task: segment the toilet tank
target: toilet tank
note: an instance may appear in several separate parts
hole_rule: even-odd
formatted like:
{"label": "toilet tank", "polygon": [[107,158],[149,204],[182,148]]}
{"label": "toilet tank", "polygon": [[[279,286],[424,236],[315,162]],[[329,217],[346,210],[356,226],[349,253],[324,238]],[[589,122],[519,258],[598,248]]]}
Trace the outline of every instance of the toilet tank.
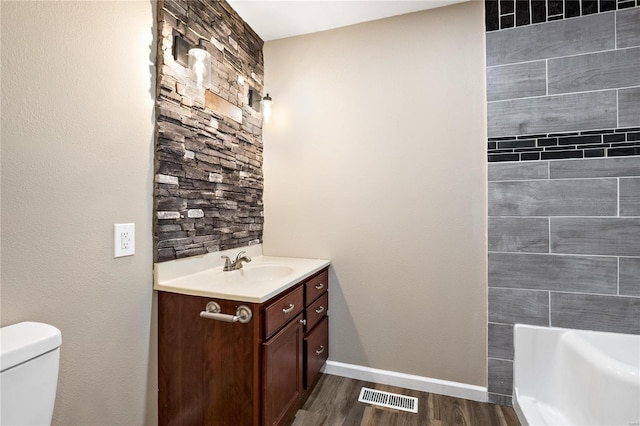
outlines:
{"label": "toilet tank", "polygon": [[48,324],[33,322],[23,322],[0,328],[0,425],[50,425],[51,423],[56,393],[61,339],[61,331]]}

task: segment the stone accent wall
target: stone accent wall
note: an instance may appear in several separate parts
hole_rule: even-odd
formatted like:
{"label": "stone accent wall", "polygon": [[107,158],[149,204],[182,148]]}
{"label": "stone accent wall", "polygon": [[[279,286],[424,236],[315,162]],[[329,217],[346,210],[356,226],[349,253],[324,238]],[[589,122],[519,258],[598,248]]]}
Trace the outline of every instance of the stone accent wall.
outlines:
{"label": "stone accent wall", "polygon": [[[514,345],[513,328],[514,323],[626,333],[640,334],[640,8],[629,2],[618,2],[616,10],[487,33],[488,167],[488,387],[490,402],[511,403]],[[600,5],[616,6],[615,2],[600,1]],[[563,3],[547,1],[554,9]],[[598,3],[581,1],[582,5]]]}
{"label": "stone accent wall", "polygon": [[[263,228],[262,119],[260,113],[248,105],[248,92],[250,86],[263,93],[263,42],[225,1],[175,0],[161,0],[158,4],[158,40],[154,207],[154,227],[155,261],[160,262],[243,246],[254,240],[261,240]],[[205,101],[205,90],[196,90],[188,84],[188,70],[173,60],[172,45],[175,32],[181,33],[189,43],[196,44],[201,38],[212,59],[212,93],[242,109],[242,122],[238,123],[221,112],[210,109]]]}

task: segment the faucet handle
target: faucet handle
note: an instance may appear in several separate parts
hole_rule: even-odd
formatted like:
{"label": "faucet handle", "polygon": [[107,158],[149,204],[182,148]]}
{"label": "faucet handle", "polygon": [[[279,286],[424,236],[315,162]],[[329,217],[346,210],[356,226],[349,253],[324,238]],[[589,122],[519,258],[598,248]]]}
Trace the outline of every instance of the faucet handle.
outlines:
{"label": "faucet handle", "polygon": [[236,263],[246,252],[244,251],[242,251],[238,253],[236,257]]}
{"label": "faucet handle", "polygon": [[220,257],[225,260],[224,270],[226,271],[233,267],[233,264],[236,262],[231,261],[231,260],[228,256],[224,255]]}

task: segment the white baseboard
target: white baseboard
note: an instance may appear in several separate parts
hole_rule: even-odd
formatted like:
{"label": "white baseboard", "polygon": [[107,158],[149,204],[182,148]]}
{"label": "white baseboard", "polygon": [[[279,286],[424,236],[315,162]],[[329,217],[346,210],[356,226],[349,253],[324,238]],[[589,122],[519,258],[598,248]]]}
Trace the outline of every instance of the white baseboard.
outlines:
{"label": "white baseboard", "polygon": [[382,384],[400,387],[415,390],[483,402],[487,402],[487,388],[480,386],[426,377],[367,367],[328,360],[323,368],[323,373]]}

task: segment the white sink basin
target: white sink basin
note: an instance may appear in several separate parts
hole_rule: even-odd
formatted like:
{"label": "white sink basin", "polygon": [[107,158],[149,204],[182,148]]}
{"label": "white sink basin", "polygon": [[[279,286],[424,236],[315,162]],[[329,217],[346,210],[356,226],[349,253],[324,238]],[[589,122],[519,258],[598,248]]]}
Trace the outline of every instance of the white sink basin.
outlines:
{"label": "white sink basin", "polygon": [[[216,298],[254,303],[262,303],[329,265],[329,260],[262,256],[261,245],[212,253],[202,256],[198,256],[155,264],[154,290],[212,298]],[[242,269],[224,272],[222,254],[234,258],[241,249],[246,250],[246,254],[253,260],[244,264]]]}
{"label": "white sink basin", "polygon": [[217,274],[223,282],[232,283],[246,283],[267,282],[277,280],[286,277],[294,272],[294,269],[286,265],[280,264],[259,263],[254,265],[244,263],[243,268],[232,271],[218,271]]}

